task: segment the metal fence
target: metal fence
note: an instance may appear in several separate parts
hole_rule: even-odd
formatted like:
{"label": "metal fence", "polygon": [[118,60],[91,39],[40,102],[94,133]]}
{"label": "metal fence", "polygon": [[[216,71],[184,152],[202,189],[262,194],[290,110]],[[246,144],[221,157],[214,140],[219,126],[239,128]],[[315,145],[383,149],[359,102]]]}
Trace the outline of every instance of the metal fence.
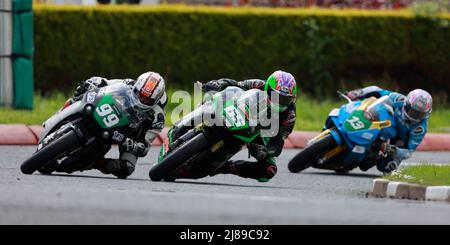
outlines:
{"label": "metal fence", "polygon": [[12,51],[12,0],[1,0],[0,3],[0,106],[11,106],[13,102],[13,88],[12,65],[11,57]]}

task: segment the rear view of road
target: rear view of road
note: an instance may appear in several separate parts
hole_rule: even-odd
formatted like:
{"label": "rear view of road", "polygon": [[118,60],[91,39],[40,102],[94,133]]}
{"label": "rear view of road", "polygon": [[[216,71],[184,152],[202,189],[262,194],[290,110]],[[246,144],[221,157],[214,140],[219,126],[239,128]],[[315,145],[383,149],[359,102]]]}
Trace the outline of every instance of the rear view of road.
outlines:
{"label": "rear view of road", "polygon": [[[300,174],[288,173],[287,163],[298,151],[289,149],[279,159],[279,172],[273,180],[267,183],[263,183],[228,175],[224,175],[197,180],[178,181],[174,183],[152,182],[148,180],[148,170],[157,157],[158,148],[152,149],[147,158],[140,161],[134,174],[127,180],[120,180],[91,171],[69,175],[60,175],[46,176],[38,174],[27,176],[20,173],[19,166],[35,149],[31,147],[0,146],[0,224],[450,224],[450,205],[446,203],[420,202],[371,198],[366,196],[372,186],[372,179],[381,176],[375,169],[365,173],[357,171],[347,175],[337,175],[331,172],[312,169]],[[409,162],[430,163],[445,163],[450,161],[450,153],[417,153]],[[237,158],[246,158],[247,152],[242,152]]]}

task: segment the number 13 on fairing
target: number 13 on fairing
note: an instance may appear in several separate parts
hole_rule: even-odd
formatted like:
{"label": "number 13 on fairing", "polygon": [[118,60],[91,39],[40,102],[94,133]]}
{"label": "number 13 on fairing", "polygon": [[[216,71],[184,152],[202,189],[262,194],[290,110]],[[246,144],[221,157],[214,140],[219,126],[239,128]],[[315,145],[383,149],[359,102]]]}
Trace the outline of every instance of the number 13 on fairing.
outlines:
{"label": "number 13 on fairing", "polygon": [[96,109],[96,113],[101,117],[104,119],[102,120],[106,127],[110,128],[118,124],[120,121],[119,117],[115,114],[110,104],[104,104],[102,105]]}

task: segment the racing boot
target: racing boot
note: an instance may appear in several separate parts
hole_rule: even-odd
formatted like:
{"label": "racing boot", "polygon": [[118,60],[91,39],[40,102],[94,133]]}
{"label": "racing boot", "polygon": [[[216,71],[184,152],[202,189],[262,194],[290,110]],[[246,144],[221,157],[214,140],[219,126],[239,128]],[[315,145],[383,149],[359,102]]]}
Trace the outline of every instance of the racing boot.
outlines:
{"label": "racing boot", "polygon": [[129,176],[134,172],[137,160],[137,157],[132,154],[128,153],[123,153],[120,158],[121,159],[101,159],[97,160],[94,166],[94,168],[98,170],[104,174],[111,174],[115,176],[120,179],[125,179]]}
{"label": "racing boot", "polygon": [[245,178],[249,178],[257,180],[260,182],[267,182],[275,176],[277,172],[277,167],[274,162],[268,161],[253,162],[240,160],[241,161],[228,161],[212,175],[223,174],[231,174],[239,176]]}

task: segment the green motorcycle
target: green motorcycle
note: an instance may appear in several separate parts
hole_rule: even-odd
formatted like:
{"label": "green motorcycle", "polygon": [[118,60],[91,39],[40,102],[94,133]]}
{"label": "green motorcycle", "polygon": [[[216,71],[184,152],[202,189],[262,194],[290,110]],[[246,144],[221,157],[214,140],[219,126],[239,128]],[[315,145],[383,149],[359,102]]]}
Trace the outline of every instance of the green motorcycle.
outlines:
{"label": "green motorcycle", "polygon": [[130,135],[136,132],[140,123],[148,117],[147,113],[152,108],[141,103],[139,99],[128,85],[121,83],[99,88],[93,88],[84,94],[80,100],[63,108],[44,123],[44,130],[40,138],[37,151],[27,160],[21,166],[21,171],[25,174],[33,174],[36,170],[44,174],[49,174],[57,169],[64,172],[67,169],[79,171],[90,169],[89,163],[93,161],[79,161],[83,155],[90,159],[95,159],[96,154],[104,154],[107,152],[98,152],[98,149],[109,149],[112,144],[121,144]]}
{"label": "green motorcycle", "polygon": [[[261,123],[261,118],[267,118],[267,94],[260,90],[253,89],[246,91],[240,88],[231,86],[221,92],[206,97],[202,104],[176,124],[176,127],[188,128],[187,132],[172,142],[168,139],[162,147],[159,162],[154,165],[149,172],[149,176],[152,181],[173,181],[177,179],[197,179],[212,175],[246,145],[260,139],[266,144],[269,139],[261,135],[263,127]],[[167,134],[172,134],[172,130]]]}

